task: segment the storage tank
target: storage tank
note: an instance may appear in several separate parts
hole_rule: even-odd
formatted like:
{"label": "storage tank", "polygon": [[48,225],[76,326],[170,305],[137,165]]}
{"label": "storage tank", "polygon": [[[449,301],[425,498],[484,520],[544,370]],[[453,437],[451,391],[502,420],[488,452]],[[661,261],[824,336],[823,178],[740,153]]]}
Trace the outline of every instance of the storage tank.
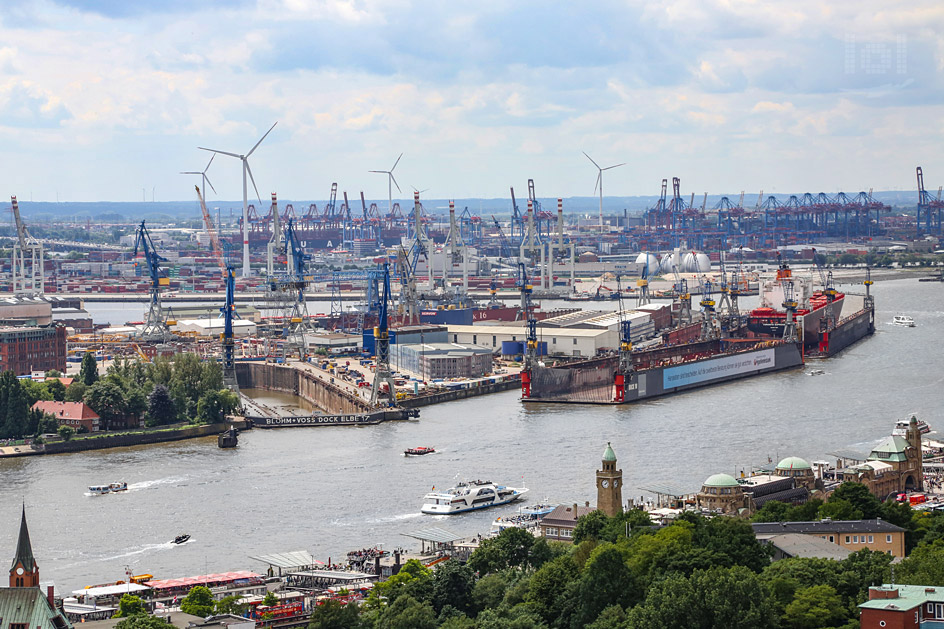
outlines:
{"label": "storage tank", "polygon": [[523,343],[519,341],[502,341],[502,347],[501,351],[503,356],[515,356],[523,353]]}
{"label": "storage tank", "polygon": [[668,252],[663,255],[660,267],[663,271],[667,273],[671,273],[673,269],[673,264],[678,267],[678,271],[682,270],[676,255],[672,252]]}
{"label": "storage tank", "polygon": [[680,266],[680,270],[684,273],[693,273],[697,272],[697,264],[695,254],[692,252],[688,252],[683,256],[681,265]]}
{"label": "storage tank", "polygon": [[695,261],[696,267],[693,272],[700,273],[705,273],[710,272],[711,268],[711,264],[710,260],[706,254],[702,252],[695,253]]}
{"label": "storage tank", "polygon": [[[650,277],[659,274],[660,270],[660,265],[657,257],[651,253],[645,252],[641,252],[637,257],[635,261],[636,264],[642,266],[648,264],[648,276]],[[643,274],[644,272],[641,268],[639,273]]]}

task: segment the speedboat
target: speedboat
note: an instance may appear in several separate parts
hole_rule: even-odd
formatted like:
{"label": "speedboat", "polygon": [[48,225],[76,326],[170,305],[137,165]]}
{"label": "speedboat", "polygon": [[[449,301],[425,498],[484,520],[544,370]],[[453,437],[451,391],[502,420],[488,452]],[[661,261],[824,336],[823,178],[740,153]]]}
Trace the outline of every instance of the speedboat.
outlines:
{"label": "speedboat", "polygon": [[453,487],[441,492],[434,491],[425,495],[423,505],[421,509],[422,513],[434,515],[448,515],[486,508],[511,503],[521,498],[528,490],[524,488],[515,488],[495,484],[490,481],[475,480],[475,481],[462,482]]}
{"label": "speedboat", "polygon": [[191,535],[187,534],[183,534],[175,537],[173,541],[174,544],[182,544],[189,540]]}
{"label": "speedboat", "polygon": [[[893,435],[905,437],[910,425],[910,420],[898,420],[892,432]],[[931,432],[931,429],[925,420],[917,420],[917,429],[919,434],[923,435]]]}
{"label": "speedboat", "polygon": [[428,454],[435,453],[435,449],[431,447],[416,447],[414,448],[410,448],[404,451],[404,456],[420,456]]}
{"label": "speedboat", "polygon": [[119,492],[123,491],[127,491],[128,487],[127,482],[118,482],[114,483],[111,483],[107,485],[103,485],[89,486],[88,488],[89,492],[95,495],[100,495]]}
{"label": "speedboat", "polygon": [[914,319],[910,316],[906,315],[895,315],[892,324],[904,327],[915,327]]}

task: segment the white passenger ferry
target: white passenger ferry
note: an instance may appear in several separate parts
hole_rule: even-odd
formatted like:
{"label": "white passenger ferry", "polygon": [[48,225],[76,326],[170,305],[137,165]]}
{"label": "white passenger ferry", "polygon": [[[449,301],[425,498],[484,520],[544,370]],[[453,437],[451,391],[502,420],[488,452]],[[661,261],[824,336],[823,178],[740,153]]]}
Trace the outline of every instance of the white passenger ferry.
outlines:
{"label": "white passenger ferry", "polygon": [[426,494],[421,511],[426,514],[437,515],[448,515],[486,508],[511,503],[521,498],[529,490],[525,488],[515,488],[495,484],[490,481],[475,480],[461,483],[454,487],[441,492],[433,492]]}
{"label": "white passenger ferry", "polygon": [[914,319],[910,316],[906,315],[895,315],[893,319],[893,324],[905,327],[915,327],[915,323]]}

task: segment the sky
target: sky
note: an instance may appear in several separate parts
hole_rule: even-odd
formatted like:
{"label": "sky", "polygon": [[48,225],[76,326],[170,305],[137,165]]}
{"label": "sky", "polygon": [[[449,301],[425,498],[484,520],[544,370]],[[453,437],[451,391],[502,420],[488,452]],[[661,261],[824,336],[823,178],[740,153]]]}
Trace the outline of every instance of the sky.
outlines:
{"label": "sky", "polygon": [[[944,4],[940,0],[831,2],[813,1],[698,0],[565,2],[545,1],[411,2],[407,0],[162,0],[0,0],[0,180],[9,193],[37,201],[193,201],[196,178],[178,172],[204,169],[210,156],[198,146],[245,154],[276,120],[278,124],[249,160],[264,206],[273,190],[283,199],[325,199],[333,181],[353,197],[387,198],[387,176],[367,171],[389,169],[402,152],[395,174],[404,200],[415,186],[431,198],[507,197],[511,185],[522,198],[532,177],[539,197],[592,196],[597,173],[584,151],[602,166],[626,163],[604,173],[604,193],[621,196],[658,194],[662,178],[680,177],[682,193],[774,193],[914,189],[916,165],[923,166],[928,189],[944,184]],[[209,201],[242,197],[240,160],[220,154],[209,169]]]}

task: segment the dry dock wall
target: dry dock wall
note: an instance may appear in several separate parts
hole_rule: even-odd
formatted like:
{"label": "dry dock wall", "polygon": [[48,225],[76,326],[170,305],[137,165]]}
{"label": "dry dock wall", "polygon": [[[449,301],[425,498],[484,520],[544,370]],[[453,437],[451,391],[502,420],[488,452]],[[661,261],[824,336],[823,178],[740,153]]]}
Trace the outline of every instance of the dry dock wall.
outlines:
{"label": "dry dock wall", "polygon": [[73,439],[69,441],[46,443],[41,451],[46,454],[53,454],[75,452],[120,447],[125,447],[189,439],[193,438],[217,435],[233,426],[239,429],[244,429],[246,423],[242,420],[237,421],[191,426],[169,430],[158,430],[110,435],[104,434],[94,437]]}
{"label": "dry dock wall", "polygon": [[323,412],[330,414],[352,414],[366,412],[369,408],[367,402],[348,393],[340,387],[321,380],[306,371],[289,366],[260,363],[236,363],[237,380],[241,388],[255,388],[291,394],[303,398]]}

